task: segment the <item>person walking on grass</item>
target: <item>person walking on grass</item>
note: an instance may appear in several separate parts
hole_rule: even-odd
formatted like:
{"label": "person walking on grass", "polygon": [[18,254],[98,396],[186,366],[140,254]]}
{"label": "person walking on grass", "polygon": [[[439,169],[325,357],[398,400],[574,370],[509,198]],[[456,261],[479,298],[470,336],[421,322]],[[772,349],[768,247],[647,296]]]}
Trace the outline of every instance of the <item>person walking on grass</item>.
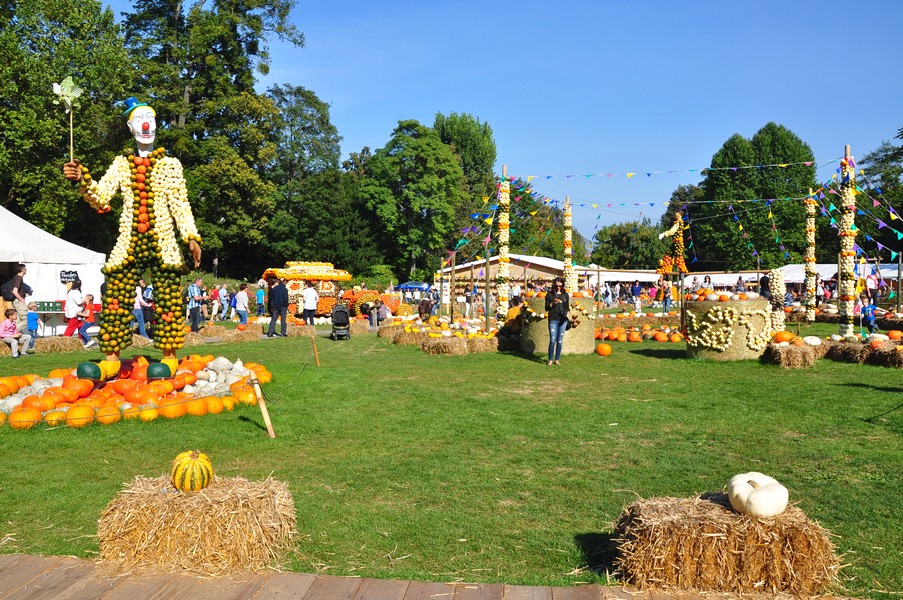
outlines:
{"label": "person walking on grass", "polygon": [[[282,283],[279,278],[272,276],[270,280],[269,305],[271,319],[267,336],[272,338],[275,335],[282,337],[287,337],[287,313],[289,302],[288,292],[286,287]],[[281,334],[276,334],[275,331],[277,319],[281,321]]]}
{"label": "person walking on grass", "polygon": [[548,365],[560,365],[560,357],[568,321],[569,307],[570,298],[564,287],[564,280],[560,277],[555,277],[550,290],[546,295],[545,302],[545,310],[548,316],[549,338],[549,353]]}

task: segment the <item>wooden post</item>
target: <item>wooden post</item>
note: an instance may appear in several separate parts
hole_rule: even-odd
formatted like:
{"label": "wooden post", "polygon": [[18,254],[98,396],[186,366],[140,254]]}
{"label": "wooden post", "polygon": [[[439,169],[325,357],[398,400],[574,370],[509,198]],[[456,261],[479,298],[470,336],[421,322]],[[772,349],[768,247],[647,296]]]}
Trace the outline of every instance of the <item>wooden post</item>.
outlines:
{"label": "wooden post", "polygon": [[316,365],[319,369],[320,363],[316,342],[316,335],[311,335],[313,350]]}
{"label": "wooden post", "polygon": [[440,297],[438,309],[438,316],[441,317],[443,316],[443,304],[442,300],[444,296],[444,287],[445,279],[443,274],[444,266],[444,258],[443,261],[440,265],[439,275],[440,277]]}
{"label": "wooden post", "polygon": [[451,261],[450,265],[451,269],[450,276],[450,322],[454,322],[455,308],[455,294],[456,290],[455,283],[456,255],[457,250],[454,250],[451,255]]}
{"label": "wooden post", "polygon": [[896,297],[896,312],[899,313],[901,312],[901,279],[903,279],[903,252],[898,254],[898,272],[897,276]]}
{"label": "wooden post", "polygon": [[259,380],[255,377],[251,377],[249,381],[253,388],[267,431],[268,436],[271,438],[275,438],[276,436],[265,402],[260,385]]}

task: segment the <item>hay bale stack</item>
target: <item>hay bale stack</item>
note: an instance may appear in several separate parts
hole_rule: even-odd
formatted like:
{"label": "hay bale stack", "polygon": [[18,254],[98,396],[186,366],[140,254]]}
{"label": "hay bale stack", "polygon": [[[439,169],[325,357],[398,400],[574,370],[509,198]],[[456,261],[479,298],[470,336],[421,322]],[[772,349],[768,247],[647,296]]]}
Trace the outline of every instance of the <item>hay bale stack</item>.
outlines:
{"label": "hay bale stack", "polygon": [[[582,324],[575,329],[569,329],[565,335],[562,347],[562,355],[583,354],[590,354],[594,352],[595,346],[594,332],[589,318],[581,317]],[[549,326],[546,318],[537,319],[529,319],[524,325],[521,331],[521,347],[524,352],[543,354],[548,351],[549,343]],[[526,301],[527,306],[536,314],[545,314],[545,300],[541,298],[531,298]],[[592,307],[592,299],[578,298],[571,301],[572,308],[579,306],[588,312]],[[576,309],[571,313],[576,314]]]}
{"label": "hay bale stack", "polygon": [[[315,326],[309,325],[303,325],[301,326],[289,326],[287,329],[287,337],[291,338],[294,337],[311,337],[316,335],[316,330]],[[281,331],[281,325],[277,325],[277,333]]]}
{"label": "hay bale stack", "polygon": [[259,571],[269,568],[278,568],[285,552],[290,551],[296,520],[293,498],[285,483],[269,478],[265,481],[253,482],[239,477],[215,478],[210,486],[198,493],[181,493],[173,488],[168,477],[147,478],[138,476],[110,502],[101,515],[98,526],[100,561],[116,569],[142,572],[191,572],[209,576],[219,576],[240,571]]}
{"label": "hay bale stack", "polygon": [[395,336],[394,343],[400,345],[416,345],[420,346],[425,341],[429,339],[426,333],[418,332],[408,332],[403,330]]}
{"label": "hay bale stack", "polygon": [[154,342],[153,339],[139,335],[140,334],[135,333],[132,338],[131,347],[136,348],[141,348],[141,349],[153,347]]}
{"label": "hay bale stack", "polygon": [[223,341],[232,342],[255,342],[260,340],[261,334],[256,330],[246,330],[244,331],[232,330],[222,337]]}
{"label": "hay bale stack", "polygon": [[903,345],[887,343],[885,347],[872,351],[867,358],[868,363],[880,366],[894,368],[903,368]]}
{"label": "hay bale stack", "polygon": [[[35,353],[48,353],[67,352],[84,351],[84,347],[80,339],[76,336],[71,337],[56,336],[50,337],[38,338],[35,342]],[[6,356],[11,355],[10,348],[5,344],[0,344],[0,355]],[[96,347],[92,351],[96,352]]]}
{"label": "hay bale stack", "polygon": [[435,355],[443,354],[460,356],[468,354],[468,344],[466,340],[454,337],[444,337],[442,338],[430,338],[422,342],[421,347],[421,351],[428,354]]}
{"label": "hay bale stack", "polygon": [[705,591],[789,593],[798,596],[811,596],[822,592],[836,582],[839,563],[827,531],[794,506],[790,506],[780,516],[769,518],[753,518],[733,512],[725,493],[708,493],[694,499],[654,498],[636,501],[625,508],[615,524],[617,551],[616,565],[628,583],[643,589],[654,587],[672,587]]}
{"label": "hay bale stack", "polygon": [[377,332],[377,336],[380,338],[389,338],[392,342],[394,339],[399,333],[403,331],[403,325],[391,324],[389,325],[384,325],[380,326]]}
{"label": "hay bale stack", "polygon": [[469,353],[481,353],[494,352],[498,351],[499,345],[499,340],[495,337],[490,338],[470,338],[466,340],[467,346]]}
{"label": "hay bale stack", "polygon": [[360,320],[356,319],[351,321],[350,326],[350,331],[352,335],[364,334],[369,332],[369,320]]}
{"label": "hay bale stack", "polygon": [[[765,346],[758,350],[748,347],[748,337],[751,329],[754,336],[770,328],[768,318],[751,313],[769,309],[768,300],[757,298],[752,300],[723,302],[703,301],[685,301],[687,315],[687,328],[690,338],[705,331],[716,332],[729,332],[732,340],[731,344],[722,351],[711,347],[687,345],[687,356],[716,361],[728,361],[758,359],[765,353]],[[717,314],[717,310],[730,308],[747,315],[747,324],[741,325],[738,318],[731,324],[721,321],[712,321]],[[691,313],[696,321],[696,327],[692,325]]]}
{"label": "hay bale stack", "polygon": [[773,343],[767,346],[763,357],[766,362],[779,365],[783,368],[803,368],[813,366],[818,358],[813,346],[797,346],[793,345],[781,347]]}
{"label": "hay bale stack", "polygon": [[853,342],[837,342],[827,351],[827,357],[833,360],[857,364],[861,364],[865,363],[872,351],[868,344]]}
{"label": "hay bale stack", "polygon": [[202,337],[221,337],[225,336],[228,331],[226,327],[221,325],[208,325],[201,330]]}
{"label": "hay bale stack", "polygon": [[199,332],[190,332],[186,334],[185,339],[184,346],[188,346],[199,345],[204,343],[203,338]]}

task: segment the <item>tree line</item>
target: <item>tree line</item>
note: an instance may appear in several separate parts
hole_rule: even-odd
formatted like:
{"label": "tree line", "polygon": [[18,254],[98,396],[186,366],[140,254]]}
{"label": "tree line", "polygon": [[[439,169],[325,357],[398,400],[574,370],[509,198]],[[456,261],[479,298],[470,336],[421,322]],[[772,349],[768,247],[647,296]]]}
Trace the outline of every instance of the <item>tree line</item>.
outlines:
{"label": "tree line", "polygon": [[[0,136],[0,203],[53,234],[101,252],[110,250],[117,234],[117,218],[94,214],[59,172],[68,155],[67,117],[52,101],[51,85],[70,75],[85,90],[74,116],[75,156],[99,176],[117,153],[127,152],[132,143],[121,114],[123,98],[133,95],[155,107],[159,124],[156,143],[183,163],[193,211],[205,244],[202,268],[237,277],[256,278],[262,270],[292,260],[327,261],[364,277],[401,279],[430,277],[452,248],[463,258],[487,253],[471,229],[479,222],[472,215],[489,209],[498,184],[493,172],[497,152],[491,125],[467,113],[438,114],[429,126],[410,119],[399,122],[385,146],[372,151],[366,147],[341,161],[341,136],[330,120],[329,107],[315,92],[295,83],[276,84],[262,94],[255,91],[258,75],[269,71],[268,43],[276,39],[303,47],[304,37],[288,16],[296,0],[220,0],[206,1],[136,0],[120,22],[96,0],[22,0],[0,9],[0,117],[5,126]],[[525,252],[560,257],[563,229],[559,210],[527,194],[519,206],[522,215],[534,213],[511,238]]]}

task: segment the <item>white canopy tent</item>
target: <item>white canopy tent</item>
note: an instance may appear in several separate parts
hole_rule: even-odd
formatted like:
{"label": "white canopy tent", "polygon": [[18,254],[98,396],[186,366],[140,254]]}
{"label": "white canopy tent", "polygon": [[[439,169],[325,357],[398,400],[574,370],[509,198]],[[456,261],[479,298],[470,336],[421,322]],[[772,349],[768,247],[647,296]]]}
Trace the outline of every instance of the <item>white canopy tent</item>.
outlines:
{"label": "white canopy tent", "polygon": [[578,274],[586,276],[589,285],[599,285],[604,282],[612,283],[614,282],[631,283],[638,280],[641,283],[653,283],[658,281],[661,276],[653,270],[611,270],[591,265],[588,267],[583,267],[577,268]]}
{"label": "white canopy tent", "polygon": [[29,300],[40,301],[59,301],[64,299],[67,291],[66,283],[76,278],[81,279],[83,293],[92,293],[100,303],[100,287],[104,280],[101,270],[106,260],[105,255],[63,240],[22,219],[4,208],[0,207],[0,263],[12,263],[12,267],[6,265],[14,275],[16,263],[26,264],[27,270],[25,281],[34,291]]}

